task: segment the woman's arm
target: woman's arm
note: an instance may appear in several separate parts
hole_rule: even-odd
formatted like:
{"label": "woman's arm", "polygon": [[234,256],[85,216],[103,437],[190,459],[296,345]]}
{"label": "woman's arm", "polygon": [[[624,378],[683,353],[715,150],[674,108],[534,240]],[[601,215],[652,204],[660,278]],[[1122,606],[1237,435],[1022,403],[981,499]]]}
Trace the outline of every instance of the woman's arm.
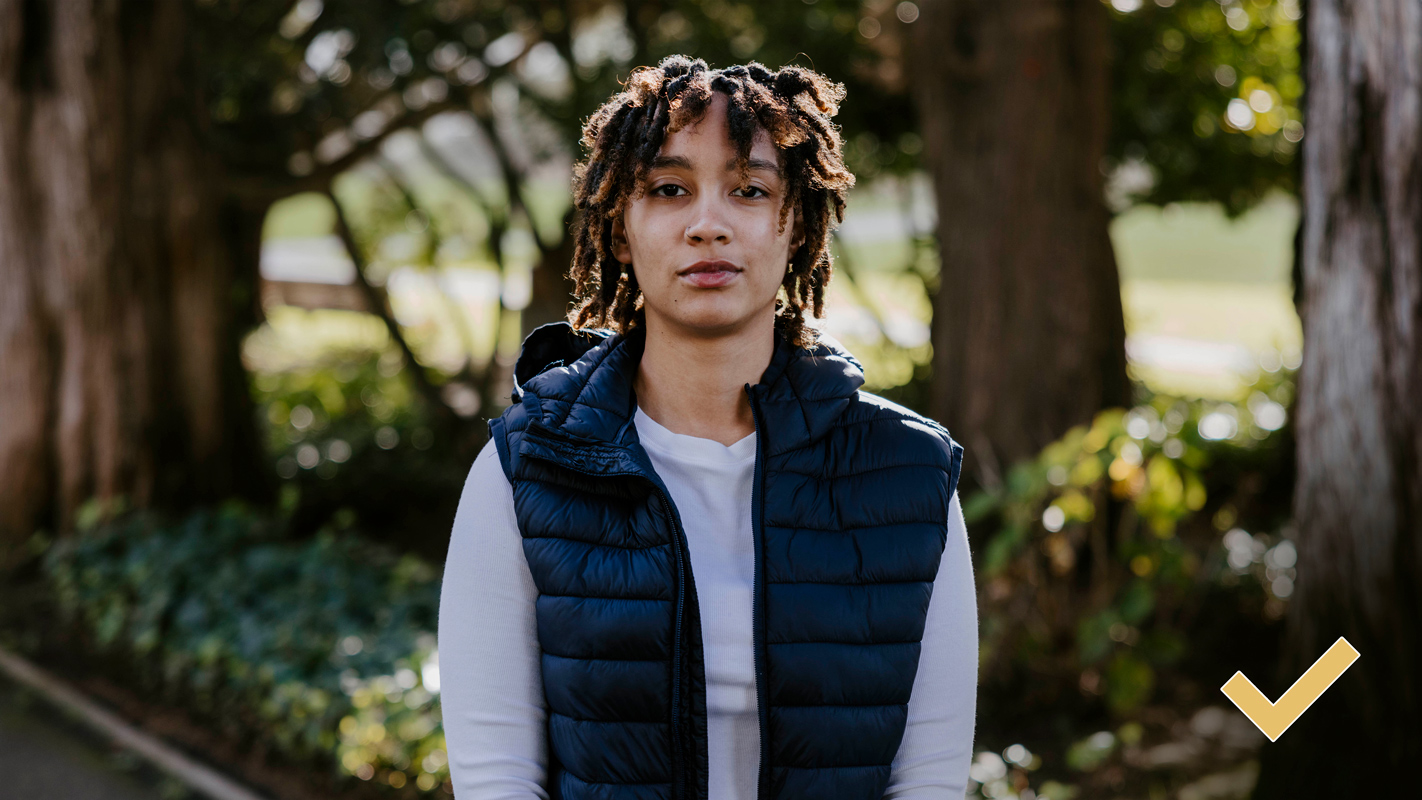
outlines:
{"label": "woman's arm", "polygon": [[978,642],[976,592],[965,524],[956,492],[950,504],[947,540],[928,609],[919,665],[909,702],[905,734],[893,765],[885,800],[941,800],[964,797],[972,754],[978,672]]}
{"label": "woman's arm", "polygon": [[536,590],[525,559],[514,511],[511,487],[502,469],[492,442],[482,449],[468,475],[455,516],[442,587],[438,631],[442,715],[452,781],[457,798],[469,800],[546,800],[546,719],[535,617]]}

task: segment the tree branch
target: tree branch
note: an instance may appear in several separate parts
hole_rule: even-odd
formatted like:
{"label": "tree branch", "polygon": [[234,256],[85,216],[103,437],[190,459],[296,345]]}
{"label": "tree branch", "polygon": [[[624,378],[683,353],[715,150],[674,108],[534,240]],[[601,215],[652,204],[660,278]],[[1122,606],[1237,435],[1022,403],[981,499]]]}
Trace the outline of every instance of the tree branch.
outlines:
{"label": "tree branch", "polygon": [[387,138],[397,132],[417,127],[438,114],[460,108],[458,100],[446,100],[406,114],[369,139],[359,141],[347,153],[303,176],[296,176],[285,173],[254,178],[249,175],[229,176],[226,183],[228,192],[235,196],[265,200],[269,202],[302,192],[329,193],[330,186],[335,177],[377,152]]}
{"label": "tree branch", "polygon": [[497,381],[499,367],[498,353],[502,340],[503,319],[508,310],[503,300],[502,291],[507,274],[502,244],[502,237],[508,225],[508,215],[505,210],[496,208],[474,185],[454,168],[433,146],[427,139],[421,136],[420,141],[422,151],[428,160],[449,179],[464,189],[474,202],[484,211],[490,225],[488,245],[496,267],[499,284],[493,341],[490,361],[475,381],[481,401],[481,407],[492,408],[494,403],[493,388]]}
{"label": "tree branch", "polygon": [[421,135],[420,140],[421,152],[430,163],[449,180],[463,189],[491,221],[497,216],[501,226],[506,226],[508,214],[506,210],[499,208],[479,190],[477,186],[456,169],[425,137]]}
{"label": "tree branch", "polygon": [[387,138],[396,132],[421,125],[432,117],[444,112],[460,108],[460,103],[452,99],[447,99],[438,103],[432,103],[417,111],[411,111],[382,130],[379,134],[358,143],[346,154],[318,168],[302,180],[320,183],[328,182],[341,173],[354,166],[365,158],[376,153]]}
{"label": "tree branch", "polygon": [[439,390],[429,379],[404,336],[389,306],[387,293],[381,288],[371,284],[365,275],[366,264],[349,224],[342,205],[331,188],[327,185],[325,193],[335,209],[335,223],[336,231],[355,267],[355,279],[372,312],[383,321],[392,339],[402,351],[416,389],[442,419],[453,427],[459,427],[460,418],[444,400]]}
{"label": "tree branch", "polygon": [[[434,215],[430,212],[428,226],[431,238],[428,247],[428,261],[437,274],[436,284],[457,329],[464,351],[464,364],[457,379],[462,381],[477,382],[472,367],[474,359],[474,344],[472,332],[469,328],[463,310],[448,291],[444,281],[438,278],[438,267],[434,262],[443,238]],[[386,174],[408,208],[412,211],[420,210],[420,206],[399,168],[382,156],[376,156],[374,160]]]}
{"label": "tree branch", "polygon": [[845,245],[836,230],[832,235],[832,241],[837,251],[837,259],[844,282],[857,299],[859,303],[869,314],[880,334],[884,339],[890,342],[894,341],[888,332],[883,322],[883,316],[876,304],[855,278],[853,261],[847,257]]}
{"label": "tree branch", "polygon": [[505,182],[510,209],[519,213],[524,217],[542,259],[547,257],[555,248],[556,244],[546,241],[528,208],[521,190],[522,177],[514,166],[493,119],[475,112],[470,112],[475,121],[483,127],[500,169],[501,176]]}

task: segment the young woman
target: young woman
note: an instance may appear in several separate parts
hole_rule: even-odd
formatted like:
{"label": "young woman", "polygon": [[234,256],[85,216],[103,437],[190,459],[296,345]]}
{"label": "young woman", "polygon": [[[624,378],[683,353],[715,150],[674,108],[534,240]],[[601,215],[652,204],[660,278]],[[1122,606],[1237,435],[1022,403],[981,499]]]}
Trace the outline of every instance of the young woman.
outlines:
{"label": "young woman", "polygon": [[439,628],[444,723],[453,782],[458,800],[559,797],[572,799],[945,798],[964,796],[973,732],[977,667],[976,607],[968,545],[956,491],[962,450],[940,425],[863,391],[861,365],[838,344],[805,325],[804,311],[820,316],[831,269],[827,238],[852,183],[833,122],[844,89],[813,72],[792,66],[772,73],[756,63],[712,71],[701,61],[674,57],[632,73],[625,88],[589,119],[582,138],[591,153],[577,173],[574,276],[581,304],[569,319],[532,332],[515,367],[515,404],[490,424],[492,442],[473,464],[457,513],[445,573]]}

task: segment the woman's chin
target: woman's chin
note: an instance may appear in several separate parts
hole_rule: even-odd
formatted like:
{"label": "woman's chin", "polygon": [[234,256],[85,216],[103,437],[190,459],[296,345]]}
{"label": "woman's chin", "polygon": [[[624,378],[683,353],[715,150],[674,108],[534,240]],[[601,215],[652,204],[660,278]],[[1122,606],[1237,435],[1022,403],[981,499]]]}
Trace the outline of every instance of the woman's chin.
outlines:
{"label": "woman's chin", "polygon": [[698,298],[678,303],[674,314],[664,315],[670,326],[684,331],[691,335],[712,337],[734,333],[743,329],[756,315],[742,304],[725,302],[728,298]]}

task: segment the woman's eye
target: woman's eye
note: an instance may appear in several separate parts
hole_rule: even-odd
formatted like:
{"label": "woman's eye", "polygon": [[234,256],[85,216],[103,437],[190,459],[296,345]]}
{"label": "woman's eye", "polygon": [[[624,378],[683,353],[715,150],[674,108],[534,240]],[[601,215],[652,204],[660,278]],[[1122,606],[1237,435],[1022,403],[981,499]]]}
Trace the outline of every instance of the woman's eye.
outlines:
{"label": "woman's eye", "polygon": [[737,196],[753,198],[763,196],[768,196],[768,193],[762,188],[755,186],[747,186],[739,188],[732,193]]}
{"label": "woman's eye", "polygon": [[652,194],[656,196],[665,197],[676,197],[681,195],[679,193],[686,191],[677,184],[664,184],[653,189]]}

